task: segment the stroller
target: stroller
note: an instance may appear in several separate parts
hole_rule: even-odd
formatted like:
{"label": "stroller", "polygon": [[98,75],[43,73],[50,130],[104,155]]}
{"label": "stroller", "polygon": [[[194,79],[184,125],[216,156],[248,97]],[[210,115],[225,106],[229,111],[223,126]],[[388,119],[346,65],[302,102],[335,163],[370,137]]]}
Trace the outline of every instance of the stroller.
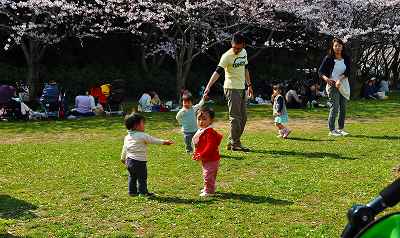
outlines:
{"label": "stroller", "polygon": [[122,105],[122,103],[125,97],[125,90],[126,84],[124,80],[118,79],[119,80],[114,80],[111,84],[111,88],[109,96],[107,99],[107,102],[104,110],[107,116],[115,115],[123,115],[124,113],[124,109]]}
{"label": "stroller", "polygon": [[344,238],[396,238],[400,237],[400,212],[388,214],[379,219],[375,220],[375,216],[376,216],[388,207],[394,207],[400,200],[400,178],[380,192],[380,195],[366,205],[355,205],[349,209],[347,216],[349,221],[347,225],[342,233],[341,237]]}
{"label": "stroller", "polygon": [[21,112],[21,108],[20,103],[13,99],[15,96],[16,89],[14,87],[6,85],[0,85],[0,119],[3,120],[12,120],[23,119],[23,116]]}

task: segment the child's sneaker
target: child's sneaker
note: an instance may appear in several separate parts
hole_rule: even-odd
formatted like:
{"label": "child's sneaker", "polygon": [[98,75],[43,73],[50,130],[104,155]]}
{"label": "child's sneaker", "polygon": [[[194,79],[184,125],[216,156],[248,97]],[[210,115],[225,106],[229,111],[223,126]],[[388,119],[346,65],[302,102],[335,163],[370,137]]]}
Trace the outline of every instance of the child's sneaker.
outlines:
{"label": "child's sneaker", "polygon": [[279,130],[278,133],[277,138],[282,138],[283,137],[283,133],[282,130]]}
{"label": "child's sneaker", "polygon": [[289,135],[292,131],[289,129],[285,129],[283,136],[284,139],[287,139]]}
{"label": "child's sneaker", "polygon": [[210,193],[208,193],[204,191],[202,191],[199,196],[202,197],[211,197],[215,195],[216,194]]}

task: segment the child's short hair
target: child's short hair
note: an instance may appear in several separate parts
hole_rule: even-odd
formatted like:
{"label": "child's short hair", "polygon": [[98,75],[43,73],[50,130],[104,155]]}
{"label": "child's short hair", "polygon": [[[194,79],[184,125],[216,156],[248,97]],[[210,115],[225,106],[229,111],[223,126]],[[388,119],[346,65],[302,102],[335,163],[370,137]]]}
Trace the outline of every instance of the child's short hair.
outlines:
{"label": "child's short hair", "polygon": [[275,84],[277,85],[273,85],[273,90],[283,92],[283,87],[279,84]]}
{"label": "child's short hair", "polygon": [[193,98],[191,94],[189,93],[185,94],[183,94],[182,99],[182,103],[184,101],[188,101],[192,102],[193,100]]}
{"label": "child's short hair", "polygon": [[137,125],[139,125],[141,121],[145,121],[145,117],[138,113],[134,112],[126,116],[124,122],[125,120],[125,125],[128,130],[131,130],[137,127]]}
{"label": "child's short hair", "polygon": [[205,114],[208,114],[212,120],[213,119],[215,118],[215,112],[212,108],[205,106],[201,107],[197,112],[197,116],[201,116]]}

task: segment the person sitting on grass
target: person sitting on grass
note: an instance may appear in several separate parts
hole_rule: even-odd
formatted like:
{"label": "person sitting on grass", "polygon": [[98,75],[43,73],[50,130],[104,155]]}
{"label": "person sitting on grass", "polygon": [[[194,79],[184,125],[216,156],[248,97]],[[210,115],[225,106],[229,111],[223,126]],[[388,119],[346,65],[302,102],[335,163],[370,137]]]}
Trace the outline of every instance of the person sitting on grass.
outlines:
{"label": "person sitting on grass", "polygon": [[170,145],[174,143],[172,140],[162,140],[151,136],[145,133],[145,118],[141,115],[137,113],[133,113],[125,117],[125,125],[128,130],[128,134],[125,137],[121,155],[121,162],[126,165],[126,167],[129,173],[128,182],[128,196],[134,196],[138,195],[145,196],[153,196],[154,194],[149,192],[147,188],[147,144],[157,144]]}
{"label": "person sitting on grass", "polygon": [[197,115],[197,124],[199,128],[196,133],[193,137],[193,142],[195,146],[195,151],[193,155],[193,160],[201,161],[203,173],[204,187],[201,191],[200,197],[206,197],[213,196],[215,193],[216,185],[215,187],[217,173],[218,171],[220,159],[219,148],[223,136],[213,129],[212,124],[215,116],[215,112],[210,108],[204,107],[199,109]]}
{"label": "person sitting on grass", "polygon": [[390,92],[389,87],[389,81],[385,78],[384,78],[380,81],[379,85],[378,92],[383,92],[384,94],[384,96],[388,96],[389,92]]}
{"label": "person sitting on grass", "polygon": [[282,138],[286,139],[291,132],[292,131],[283,125],[288,123],[288,115],[285,103],[284,97],[282,96],[283,92],[283,88],[279,85],[275,85],[273,88],[272,103],[273,101],[273,115],[275,118],[275,124],[279,131],[278,137],[282,137]]}
{"label": "person sitting on grass", "polygon": [[145,91],[142,95],[138,102],[138,110],[142,112],[152,112],[152,109],[151,98],[150,94]]}
{"label": "person sitting on grass", "polygon": [[307,88],[305,98],[305,100],[310,107],[325,107],[325,105],[320,104],[320,101],[323,96],[323,92],[320,91],[320,86],[318,83],[314,82],[312,82]]}
{"label": "person sitting on grass", "polygon": [[159,97],[157,93],[155,91],[151,91],[150,94],[151,98],[150,103],[152,106],[152,112],[159,112],[161,108],[162,104],[162,102]]}
{"label": "person sitting on grass", "polygon": [[365,84],[363,93],[363,97],[366,99],[371,99],[375,100],[377,99],[376,94],[377,91],[375,83],[375,77],[370,78]]}
{"label": "person sitting on grass", "polygon": [[95,100],[93,96],[89,95],[89,92],[86,92],[82,91],[75,99],[75,108],[71,110],[71,115],[78,117],[83,116],[81,117],[85,117],[96,116],[95,112],[94,112],[96,108],[95,104]]}
{"label": "person sitting on grass", "polygon": [[45,84],[42,94],[40,98],[40,102],[43,103],[57,103],[59,96],[59,90],[57,82],[54,80],[50,80],[48,84]]}
{"label": "person sitting on grass", "polygon": [[200,99],[202,100],[198,103],[199,104],[193,105],[193,99],[190,93],[188,94],[184,94],[182,97],[182,109],[179,110],[176,116],[176,119],[181,126],[182,126],[182,130],[186,147],[186,152],[188,153],[192,153],[193,151],[192,143],[192,139],[198,128],[196,123],[196,114],[199,109],[204,105],[204,99]]}
{"label": "person sitting on grass", "polygon": [[[289,83],[285,97],[286,97],[287,107],[290,108],[295,108],[295,109],[303,107],[304,103],[300,96],[295,89],[295,87],[293,83]],[[272,102],[274,101],[272,100],[271,100]]]}

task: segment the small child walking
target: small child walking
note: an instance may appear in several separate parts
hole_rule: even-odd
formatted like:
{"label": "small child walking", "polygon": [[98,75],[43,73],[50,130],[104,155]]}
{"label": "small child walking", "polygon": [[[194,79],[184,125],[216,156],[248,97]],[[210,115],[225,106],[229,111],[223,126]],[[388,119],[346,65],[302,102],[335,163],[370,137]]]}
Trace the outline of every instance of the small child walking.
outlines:
{"label": "small child walking", "polygon": [[199,104],[193,105],[193,99],[191,95],[189,94],[184,94],[182,97],[182,103],[183,107],[179,111],[176,116],[176,119],[182,127],[182,130],[187,153],[193,153],[192,140],[192,139],[198,128],[197,125],[196,118],[196,114],[200,107],[204,106],[204,99],[200,99],[202,100],[198,103]]}
{"label": "small child walking", "polygon": [[278,85],[274,85],[273,88],[273,94],[271,98],[273,103],[273,116],[276,118],[274,119],[275,125],[279,131],[278,137],[280,137],[286,139],[289,135],[291,132],[291,130],[284,126],[288,123],[288,115],[286,107],[285,100],[282,94],[283,94],[283,90],[282,86]]}
{"label": "small child walking", "polygon": [[145,129],[144,122],[145,124],[145,118],[141,115],[137,113],[133,113],[125,117],[125,125],[128,130],[128,135],[125,136],[121,157],[121,162],[125,164],[129,173],[128,180],[128,196],[134,196],[138,195],[147,196],[153,196],[154,194],[149,192],[147,188],[147,144],[157,144],[170,145],[174,142],[170,140],[163,140],[156,138],[144,133]]}
{"label": "small child walking", "polygon": [[202,107],[197,114],[197,124],[199,128],[193,137],[193,142],[195,146],[195,151],[193,155],[193,160],[201,161],[203,174],[204,186],[200,194],[201,197],[207,197],[215,195],[216,183],[216,179],[220,161],[219,146],[221,142],[223,136],[213,129],[212,124],[215,116],[215,112],[210,108]]}

